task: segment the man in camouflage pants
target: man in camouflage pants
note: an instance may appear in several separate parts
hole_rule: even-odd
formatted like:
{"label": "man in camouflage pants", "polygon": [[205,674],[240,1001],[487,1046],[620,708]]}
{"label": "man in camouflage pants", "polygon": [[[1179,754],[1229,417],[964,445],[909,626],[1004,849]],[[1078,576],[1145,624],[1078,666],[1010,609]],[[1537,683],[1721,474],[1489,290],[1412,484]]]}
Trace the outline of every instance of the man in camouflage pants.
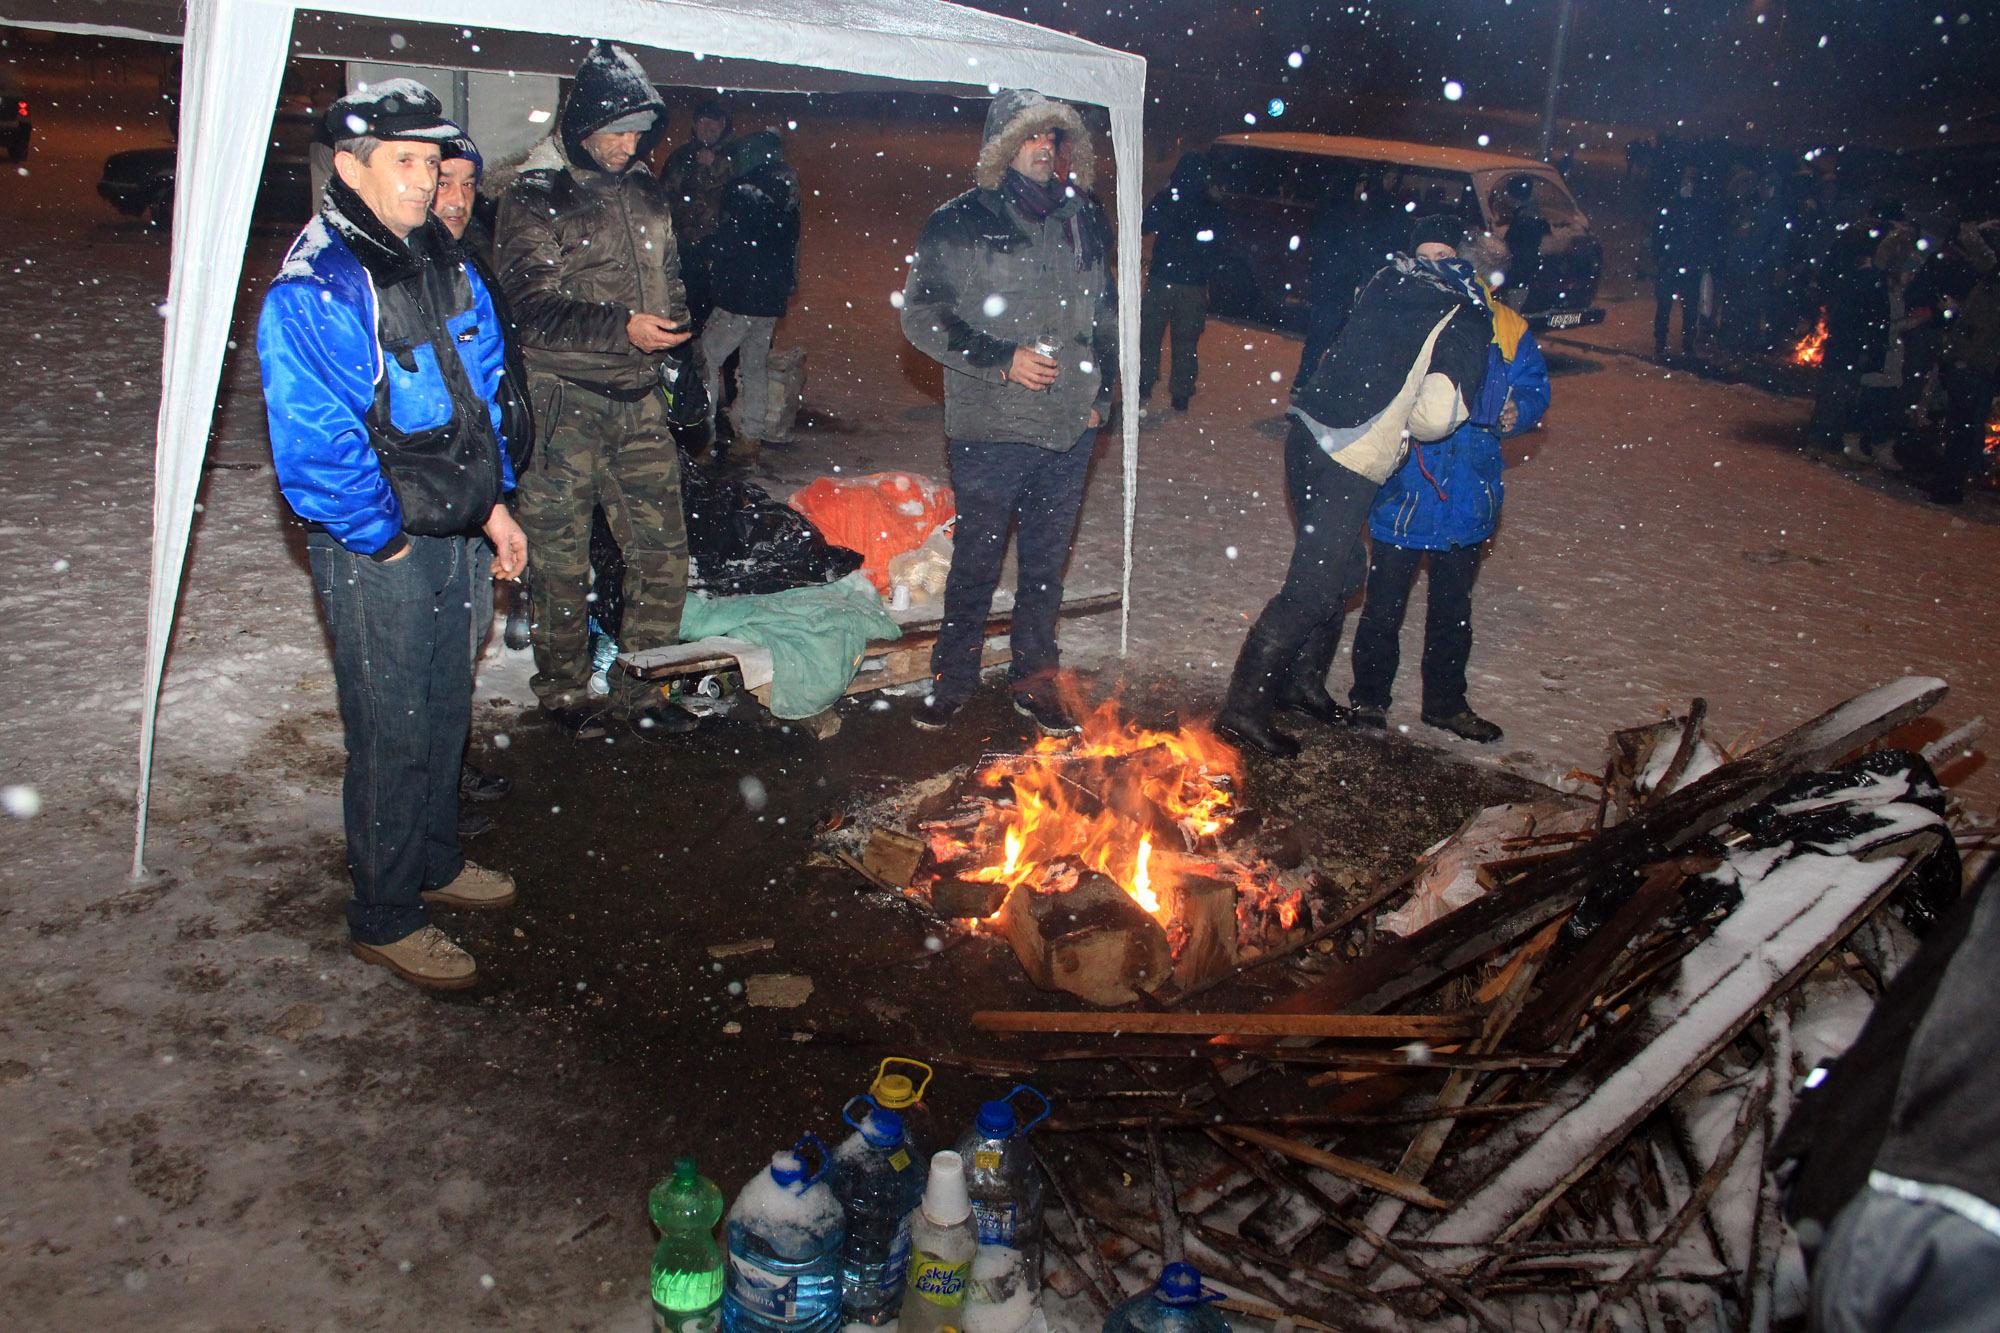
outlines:
{"label": "man in camouflage pants", "polygon": [[642,69],[621,49],[599,45],[583,63],[554,133],[531,152],[502,196],[497,229],[499,277],[515,313],[540,437],[535,458],[518,486],[517,507],[534,566],[531,629],[537,669],[531,683],[546,717],[581,738],[604,735],[606,714],[648,738],[693,730],[697,719],[666,701],[657,688],[623,670],[613,670],[609,706],[600,710],[589,694],[590,535],[593,506],[601,505],[626,562],[622,645],[635,652],[677,642],[686,593],[688,561],[678,459],[659,388],[658,355],[691,337],[667,195],[646,164],[667,126],[666,109]]}

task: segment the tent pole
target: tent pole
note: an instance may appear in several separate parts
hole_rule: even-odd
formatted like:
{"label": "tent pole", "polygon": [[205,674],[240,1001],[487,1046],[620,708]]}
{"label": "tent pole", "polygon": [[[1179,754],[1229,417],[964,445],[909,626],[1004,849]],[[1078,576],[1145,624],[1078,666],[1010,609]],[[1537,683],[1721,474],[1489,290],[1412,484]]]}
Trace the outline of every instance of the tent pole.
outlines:
{"label": "tent pole", "polygon": [[1143,133],[1144,71],[1142,65],[1132,102],[1111,109],[1111,127],[1116,175],[1119,372],[1121,387],[1120,433],[1122,437],[1123,523],[1119,655],[1124,658],[1129,652],[1139,452],[1139,418],[1135,389],[1138,379],[1140,354],[1139,339],[1141,296],[1141,225],[1143,206]]}
{"label": "tent pole", "polygon": [[[293,16],[292,0],[188,0],[180,136],[177,157],[172,252],[157,433],[153,532],[132,875],[142,877],[160,692],[233,307],[242,272],[257,179],[240,165],[262,161],[266,149],[267,115],[244,114],[244,108],[269,108],[277,103]],[[227,68],[228,97],[209,96],[208,85],[216,69]]]}

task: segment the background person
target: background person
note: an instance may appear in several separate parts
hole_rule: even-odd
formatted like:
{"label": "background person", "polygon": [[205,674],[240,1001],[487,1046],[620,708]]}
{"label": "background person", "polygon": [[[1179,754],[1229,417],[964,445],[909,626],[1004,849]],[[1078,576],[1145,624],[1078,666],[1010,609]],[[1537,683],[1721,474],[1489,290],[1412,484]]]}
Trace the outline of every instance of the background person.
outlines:
{"label": "background person", "polygon": [[1147,401],[1157,380],[1163,342],[1171,329],[1172,360],[1169,390],[1174,410],[1187,411],[1198,381],[1198,343],[1205,326],[1209,283],[1215,273],[1222,250],[1232,239],[1233,227],[1212,191],[1209,163],[1204,153],[1186,153],[1178,161],[1171,182],[1145,206],[1141,232],[1155,237],[1142,306],[1139,401]]}
{"label": "background person", "polygon": [[593,507],[600,504],[626,563],[622,646],[628,653],[677,643],[689,572],[678,455],[659,387],[658,356],[691,337],[668,196],[645,163],[665,129],[665,107],[639,64],[619,47],[600,45],[584,60],[552,134],[532,150],[502,197],[496,237],[501,278],[517,321],[539,433],[536,462],[522,479],[517,506],[534,553],[532,638],[537,669],[530,682],[545,718],[580,738],[604,734],[605,711],[645,739],[693,730],[698,720],[663,697],[656,686],[623,669],[612,672],[608,704],[601,709],[589,690],[590,534]]}
{"label": "background person", "polygon": [[[1422,721],[1469,740],[1486,744],[1502,739],[1501,729],[1469,708],[1466,676],[1472,639],[1471,596],[1486,541],[1495,531],[1503,498],[1501,438],[1534,429],[1551,401],[1547,365],[1525,320],[1510,307],[1494,304],[1484,384],[1466,423],[1440,442],[1417,446],[1380,490],[1369,517],[1371,552],[1364,605],[1355,636],[1351,714],[1355,726],[1384,728],[1400,656],[1400,633],[1418,566],[1428,561],[1427,604],[1422,668]],[[1484,272],[1492,268],[1480,237],[1470,235],[1455,246],[1433,239],[1416,247],[1420,259],[1442,260],[1465,256]]]}
{"label": "background person", "polygon": [[720,420],[723,367],[732,354],[738,356],[737,424],[727,455],[732,462],[746,464],[754,460],[778,426],[771,416],[772,396],[768,364],[776,322],[783,317],[797,288],[800,229],[800,187],[797,173],[783,160],[781,137],[772,129],[743,136],[730,150],[732,177],[722,197],[720,217],[707,251],[716,301],[700,337],[701,371],[706,382],[712,423]]}

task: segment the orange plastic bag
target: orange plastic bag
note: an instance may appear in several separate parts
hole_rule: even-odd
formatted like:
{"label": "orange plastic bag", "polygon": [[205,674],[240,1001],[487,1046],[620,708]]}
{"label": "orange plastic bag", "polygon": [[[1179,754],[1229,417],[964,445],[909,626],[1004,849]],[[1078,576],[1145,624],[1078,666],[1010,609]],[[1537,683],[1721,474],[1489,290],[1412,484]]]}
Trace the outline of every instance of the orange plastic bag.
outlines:
{"label": "orange plastic bag", "polygon": [[892,557],[920,546],[931,533],[956,518],[952,488],[916,473],[886,472],[852,477],[821,477],[793,494],[787,503],[807,517],[831,544],[858,551],[863,557],[862,571],[885,597],[892,590],[887,567]]}

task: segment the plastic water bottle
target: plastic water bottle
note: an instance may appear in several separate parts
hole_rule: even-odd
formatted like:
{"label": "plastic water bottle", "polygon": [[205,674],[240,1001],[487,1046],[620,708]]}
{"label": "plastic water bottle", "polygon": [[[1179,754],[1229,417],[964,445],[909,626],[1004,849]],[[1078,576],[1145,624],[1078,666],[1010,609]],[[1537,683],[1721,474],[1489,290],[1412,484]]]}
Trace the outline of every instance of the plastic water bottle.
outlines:
{"label": "plastic water bottle", "polygon": [[724,1288],[724,1262],[713,1233],[723,1213],[723,1196],[714,1183],[698,1173],[693,1157],[678,1158],[672,1174],[654,1187],[648,1198],[649,1213],[662,1236],[652,1256],[651,1287],[656,1333],[715,1333]]}
{"label": "plastic water bottle", "polygon": [[[773,1154],[771,1165],[747,1184],[729,1211],[727,1225],[728,1266],[721,1322],[727,1333],[826,1333],[840,1324],[840,1255],[845,1233],[841,1205],[823,1179],[831,1163],[822,1143],[809,1132],[791,1150]],[[808,1168],[808,1149],[820,1159],[817,1172]]]}
{"label": "plastic water bottle", "polygon": [[1103,1333],[1228,1333],[1230,1325],[1211,1303],[1221,1298],[1219,1293],[1202,1291],[1200,1272],[1184,1262],[1166,1265],[1154,1287],[1113,1310],[1103,1326]]}
{"label": "plastic water bottle", "polygon": [[938,1132],[933,1115],[922,1099],[932,1079],[933,1069],[923,1062],[902,1057],[887,1057],[881,1063],[867,1093],[878,1107],[898,1113],[902,1117],[906,1147],[920,1167],[928,1161],[928,1154],[949,1137]]}
{"label": "plastic water bottle", "polygon": [[[958,1150],[969,1167],[968,1188],[979,1230],[980,1250],[972,1276],[965,1327],[983,1333],[1012,1333],[1026,1324],[1033,1312],[1040,1288],[1041,1177],[1025,1134],[1049,1114],[1050,1104],[1043,1094],[1025,1085],[1016,1085],[1004,1099],[984,1103]],[[1034,1098],[1041,1109],[1025,1122],[1019,1121],[1012,1102],[1023,1094]]]}
{"label": "plastic water bottle", "polygon": [[961,1329],[971,1269],[979,1247],[977,1226],[972,1215],[963,1160],[957,1152],[945,1151],[933,1155],[922,1202],[911,1217],[912,1247],[908,1281],[900,1310],[899,1333],[933,1333]]}
{"label": "plastic water bottle", "polygon": [[[917,1208],[925,1187],[925,1173],[906,1145],[903,1121],[896,1111],[880,1109],[867,1096],[856,1096],[843,1110],[843,1119],[857,1130],[835,1150],[829,1181],[845,1212],[846,1238],[841,1257],[841,1311],[849,1323],[880,1325],[896,1318],[909,1267],[912,1211]],[[853,1118],[858,1105],[862,1119]]]}

